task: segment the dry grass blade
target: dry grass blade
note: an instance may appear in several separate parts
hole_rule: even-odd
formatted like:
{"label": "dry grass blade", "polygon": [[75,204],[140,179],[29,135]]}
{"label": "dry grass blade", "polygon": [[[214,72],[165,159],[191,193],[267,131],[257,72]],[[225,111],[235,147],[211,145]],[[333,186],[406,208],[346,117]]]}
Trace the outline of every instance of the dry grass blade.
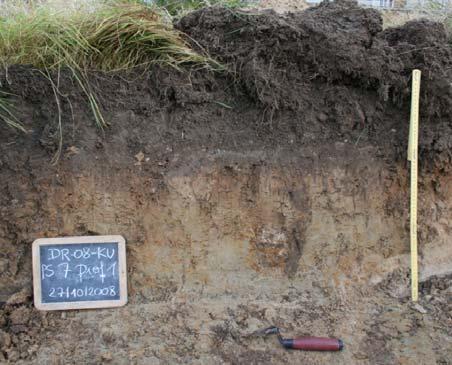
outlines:
{"label": "dry grass blade", "polygon": [[14,109],[12,105],[7,98],[10,94],[0,91],[0,119],[12,128],[19,130],[25,133],[27,132],[20,121],[16,117],[14,113]]}
{"label": "dry grass blade", "polygon": [[63,144],[63,140],[62,119],[62,113],[60,100],[58,91],[57,87],[49,76],[49,79],[51,83],[57,106],[58,112],[58,133],[59,137],[58,142],[58,148],[56,153],[52,160],[52,164],[55,165],[58,161],[61,155]]}

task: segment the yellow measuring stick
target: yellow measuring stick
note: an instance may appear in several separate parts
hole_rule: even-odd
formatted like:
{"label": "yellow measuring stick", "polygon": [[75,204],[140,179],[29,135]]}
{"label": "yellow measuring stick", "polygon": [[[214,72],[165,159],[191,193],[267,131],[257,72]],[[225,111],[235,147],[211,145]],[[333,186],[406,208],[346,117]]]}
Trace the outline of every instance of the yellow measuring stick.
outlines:
{"label": "yellow measuring stick", "polygon": [[411,263],[411,285],[412,301],[418,301],[418,258],[417,235],[417,203],[418,191],[417,187],[418,175],[418,141],[419,119],[419,105],[421,74],[421,70],[413,70],[412,77],[412,86],[411,109],[410,124],[408,148],[408,159],[411,163],[410,180],[410,241]]}

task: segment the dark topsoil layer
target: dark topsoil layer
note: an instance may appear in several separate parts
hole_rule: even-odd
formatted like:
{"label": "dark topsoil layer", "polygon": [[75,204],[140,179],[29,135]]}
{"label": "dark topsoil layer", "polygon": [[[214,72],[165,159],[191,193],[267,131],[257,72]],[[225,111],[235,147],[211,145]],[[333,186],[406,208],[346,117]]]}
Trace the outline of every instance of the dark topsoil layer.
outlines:
{"label": "dark topsoil layer", "polygon": [[[298,148],[320,144],[348,143],[352,147],[368,144],[380,147],[381,154],[392,161],[405,159],[409,120],[411,71],[416,68],[422,70],[420,149],[422,164],[447,169],[450,160],[452,93],[452,46],[442,25],[425,20],[410,22],[401,27],[383,30],[381,16],[377,11],[342,2],[326,3],[302,12],[281,16],[272,11],[253,13],[213,7],[193,12],[180,20],[175,26],[188,35],[194,46],[227,65],[231,72],[219,74],[201,70],[178,71],[158,68],[119,75],[91,74],[91,82],[100,99],[105,115],[111,126],[103,132],[95,129],[85,98],[67,71],[57,75],[62,109],[63,149],[76,144],[88,151],[122,133],[133,153],[147,148],[158,154],[158,147],[170,144],[181,148],[230,149],[245,151],[251,149]],[[18,136],[7,127],[0,125],[0,138],[3,146],[19,137],[23,144],[52,156],[58,147],[57,105],[50,83],[40,72],[27,67],[13,67],[0,75],[1,89],[18,95],[19,116],[33,135]]]}
{"label": "dark topsoil layer", "polygon": [[334,3],[324,3],[314,8],[282,17],[272,11],[260,14],[236,13],[221,8],[202,10],[184,17],[177,26],[211,55],[230,66],[235,72],[244,94],[266,111],[266,122],[285,113],[291,114],[291,129],[304,136],[311,134],[317,139],[357,141],[356,134],[386,148],[397,150],[397,154],[405,152],[411,88],[411,73],[414,68],[422,70],[421,119],[422,131],[420,137],[421,153],[431,153],[429,157],[447,151],[451,148],[452,72],[452,44],[442,24],[424,20],[410,22],[401,27],[382,30],[382,17],[376,10],[360,8],[352,2],[340,1]]}

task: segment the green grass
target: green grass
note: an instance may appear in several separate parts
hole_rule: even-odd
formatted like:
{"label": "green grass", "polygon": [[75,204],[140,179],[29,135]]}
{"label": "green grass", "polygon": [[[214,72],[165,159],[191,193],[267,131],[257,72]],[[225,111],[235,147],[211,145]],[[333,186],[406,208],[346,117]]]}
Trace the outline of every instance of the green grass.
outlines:
{"label": "green grass", "polygon": [[172,16],[178,17],[184,15],[189,12],[195,10],[208,6],[219,5],[232,8],[240,7],[244,7],[248,5],[249,0],[156,0],[152,2],[159,7],[164,8]]}
{"label": "green grass", "polygon": [[[73,76],[85,94],[97,125],[102,128],[107,125],[97,98],[91,89],[88,76],[90,71],[114,72],[122,70],[130,70],[137,67],[151,67],[158,64],[176,68],[191,67],[214,69],[222,67],[206,56],[199,54],[191,49],[180,33],[173,28],[171,22],[162,16],[158,8],[135,1],[109,1],[91,10],[56,11],[52,7],[43,5],[29,8],[14,12],[7,17],[0,17],[0,66],[4,68],[18,64],[31,65],[44,71],[47,76],[51,75],[53,70],[58,70],[64,67],[72,70]],[[0,118],[13,127],[18,127],[10,107],[3,97],[0,106],[3,113]]]}
{"label": "green grass", "polygon": [[114,71],[128,69],[143,65],[164,64],[176,67],[191,64],[209,65],[209,61],[206,57],[198,54],[189,47],[178,32],[172,28],[171,24],[165,21],[156,10],[140,4],[126,4],[116,3],[91,13],[53,13],[42,7],[37,10],[7,18],[0,18],[0,64],[5,67],[14,64],[29,64],[39,68],[53,69],[64,65],[85,70]]}

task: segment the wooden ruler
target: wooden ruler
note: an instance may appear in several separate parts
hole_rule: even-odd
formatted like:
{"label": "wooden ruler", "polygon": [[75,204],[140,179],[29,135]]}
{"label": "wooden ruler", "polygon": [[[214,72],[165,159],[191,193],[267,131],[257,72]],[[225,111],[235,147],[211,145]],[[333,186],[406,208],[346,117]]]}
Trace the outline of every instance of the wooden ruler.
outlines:
{"label": "wooden ruler", "polygon": [[418,148],[419,114],[419,106],[420,90],[421,74],[421,70],[413,70],[412,77],[412,86],[411,109],[410,124],[408,148],[408,159],[411,163],[410,180],[410,241],[411,263],[411,288],[412,300],[416,302],[418,299],[418,255],[417,232],[417,209],[418,187]]}

